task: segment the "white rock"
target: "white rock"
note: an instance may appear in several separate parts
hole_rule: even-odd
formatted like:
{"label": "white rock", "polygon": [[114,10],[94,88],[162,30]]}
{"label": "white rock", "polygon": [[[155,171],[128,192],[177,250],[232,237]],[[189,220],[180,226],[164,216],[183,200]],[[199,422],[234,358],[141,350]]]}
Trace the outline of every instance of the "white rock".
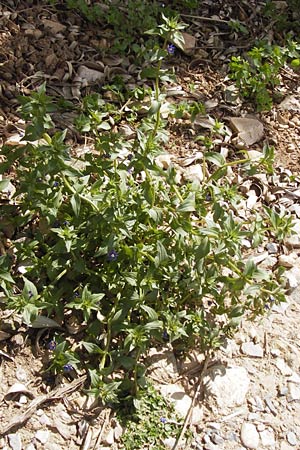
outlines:
{"label": "white rock", "polygon": [[275,446],[275,436],[273,430],[267,430],[267,429],[260,432],[260,437],[262,445],[266,447],[272,447],[274,450]]}
{"label": "white rock", "polygon": [[8,435],[9,444],[12,450],[21,450],[22,448],[22,443],[20,435],[16,433],[14,433]]}
{"label": "white rock", "polygon": [[288,270],[283,274],[283,276],[286,280],[286,286],[289,290],[293,290],[297,288],[300,284],[300,268],[296,266]]}
{"label": "white rock", "polygon": [[[160,390],[162,395],[167,397],[174,403],[174,407],[177,412],[181,417],[185,417],[192,403],[192,399],[185,392],[182,386],[178,384],[166,384],[161,386]],[[202,410],[198,407],[194,407],[193,413],[192,422],[196,423],[200,421],[203,417]]]}
{"label": "white rock", "polygon": [[282,358],[277,358],[274,362],[274,364],[281,373],[282,375],[287,376],[291,376],[293,372],[292,370],[285,362]]}
{"label": "white rock", "polygon": [[204,394],[206,398],[212,397],[215,399],[216,403],[220,409],[224,410],[224,409],[242,405],[244,401],[249,388],[250,382],[247,371],[244,367],[227,367],[219,365],[210,369],[204,379]]}
{"label": "white rock", "polygon": [[241,439],[242,443],[246,448],[251,449],[257,449],[259,445],[260,438],[258,433],[254,424],[248,422],[244,422],[242,425],[241,430]]}
{"label": "white rock", "polygon": [[300,376],[295,372],[293,372],[291,376],[286,380],[289,382],[291,382],[296,384],[300,384]]}
{"label": "white rock", "polygon": [[104,437],[102,442],[106,445],[106,444],[111,445],[115,444],[114,443],[114,431],[111,427],[108,432]]}
{"label": "white rock", "polygon": [[291,402],[296,401],[300,401],[300,387],[297,385],[293,383],[289,383],[289,387],[288,385],[289,390],[288,401]]}
{"label": "white rock", "polygon": [[296,253],[292,253],[288,255],[280,255],[278,258],[278,264],[282,266],[287,268],[291,268],[294,267],[299,259],[298,255]]}
{"label": "white rock", "polygon": [[26,450],[36,450],[36,448],[33,444],[29,444],[25,449]]}
{"label": "white rock", "polygon": [[294,232],[294,234],[292,234],[284,239],[284,245],[285,245],[290,248],[300,248],[300,220],[298,219],[297,219],[293,221],[293,225],[292,229]]}
{"label": "white rock", "polygon": [[263,349],[259,344],[255,344],[252,342],[247,342],[242,344],[241,349],[243,353],[244,354],[248,356],[260,358],[262,358],[264,353],[263,350]]}
{"label": "white rock", "polygon": [[49,432],[48,430],[38,430],[35,435],[35,438],[43,444],[46,444],[49,438],[50,433]]}
{"label": "white rock", "polygon": [[297,438],[295,433],[290,431],[287,434],[287,439],[290,445],[295,446],[297,445]]}
{"label": "white rock", "polygon": [[166,449],[173,449],[174,446],[176,442],[176,439],[171,437],[171,438],[164,439],[163,442],[165,446]]}

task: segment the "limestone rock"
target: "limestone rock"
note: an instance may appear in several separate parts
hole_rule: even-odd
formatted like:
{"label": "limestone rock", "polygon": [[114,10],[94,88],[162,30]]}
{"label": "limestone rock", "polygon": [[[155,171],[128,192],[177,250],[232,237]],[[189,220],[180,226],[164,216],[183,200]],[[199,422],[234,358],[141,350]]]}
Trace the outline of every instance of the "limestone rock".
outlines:
{"label": "limestone rock", "polygon": [[[178,384],[167,384],[161,386],[160,390],[162,395],[167,398],[174,403],[174,407],[176,411],[180,416],[184,418],[188,412],[192,402],[192,400],[190,396],[186,394],[186,393],[182,386]],[[201,407],[196,404],[193,408],[191,419],[191,423],[194,424],[200,423],[203,418],[203,413]]]}
{"label": "limestone rock", "polygon": [[239,406],[243,404],[250,385],[250,380],[247,372],[245,368],[236,366],[232,367],[227,367],[219,365],[208,370],[207,374],[204,378],[204,394],[206,398],[213,397],[218,407],[223,410],[229,408]]}
{"label": "limestone rock", "polygon": [[9,434],[8,436],[9,444],[12,450],[21,450],[22,448],[22,444],[21,439],[19,434],[15,433],[13,434]]}
{"label": "limestone rock", "polygon": [[259,141],[263,138],[264,134],[264,130],[263,125],[259,120],[252,118],[242,118],[230,117],[230,124],[234,130],[238,135],[239,140],[242,140],[247,147]]}
{"label": "limestone rock", "polygon": [[290,248],[300,248],[300,220],[298,219],[294,220],[294,221],[292,229],[294,233],[284,239],[284,245],[285,245]]}
{"label": "limestone rock", "polygon": [[195,49],[196,45],[196,38],[192,35],[188,33],[184,32],[182,34],[184,41],[183,47],[182,49],[184,53],[189,55],[193,53]]}
{"label": "limestone rock", "polygon": [[259,434],[254,424],[248,422],[244,422],[242,425],[241,430],[241,439],[242,443],[246,448],[251,449],[257,449],[259,445],[260,439]]}
{"label": "limestone rock", "polygon": [[243,353],[244,354],[248,356],[259,358],[262,358],[263,356],[263,348],[259,345],[252,342],[246,342],[242,344],[241,349]]}
{"label": "limestone rock", "polygon": [[260,432],[260,436],[261,442],[264,447],[271,447],[273,450],[275,447],[275,436],[273,430],[267,430],[267,429]]}

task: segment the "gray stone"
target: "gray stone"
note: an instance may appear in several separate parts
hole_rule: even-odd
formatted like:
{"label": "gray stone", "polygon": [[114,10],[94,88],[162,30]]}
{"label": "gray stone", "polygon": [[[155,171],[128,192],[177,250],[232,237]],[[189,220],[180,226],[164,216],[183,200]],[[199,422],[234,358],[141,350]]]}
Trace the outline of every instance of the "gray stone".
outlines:
{"label": "gray stone", "polygon": [[263,138],[264,134],[264,130],[263,125],[259,120],[252,118],[242,118],[230,117],[230,124],[234,130],[238,133],[238,139],[243,141],[246,146],[249,146],[259,141]]}
{"label": "gray stone", "polygon": [[241,349],[243,353],[244,354],[248,356],[259,358],[262,358],[264,353],[263,350],[263,349],[259,344],[255,344],[252,342],[247,342],[242,344]]}
{"label": "gray stone", "polygon": [[224,439],[217,433],[212,433],[211,437],[211,441],[216,445],[222,445],[224,443]]}
{"label": "gray stone", "polygon": [[300,111],[300,100],[298,99],[294,96],[290,95],[291,96],[287,96],[279,105],[279,108],[283,110],[294,111]]}
{"label": "gray stone", "polygon": [[233,432],[234,431],[229,431],[228,433],[227,431],[226,438],[228,441],[237,442],[239,441],[239,437],[238,437],[237,433]]}
{"label": "gray stone", "polygon": [[266,447],[272,447],[273,450],[275,447],[275,435],[273,431],[274,430],[267,430],[267,429],[260,432],[260,437],[262,445]]}
{"label": "gray stone", "polygon": [[264,399],[267,406],[273,415],[276,416],[278,412],[277,411],[277,410],[274,405],[272,400],[271,399],[269,395],[266,395]]}
{"label": "gray stone", "polygon": [[221,365],[217,365],[208,370],[207,374],[204,378],[204,394],[206,398],[212,397],[220,409],[225,410],[226,408],[230,408],[242,405],[244,401],[249,388],[250,382],[247,371],[244,367],[226,367]]}
{"label": "gray stone", "polygon": [[245,447],[250,449],[254,449],[258,448],[260,440],[260,437],[254,424],[248,422],[244,422],[242,425],[241,430],[241,439],[242,443]]}
{"label": "gray stone", "polygon": [[280,386],[278,390],[279,397],[280,396],[287,396],[289,391],[287,386]]}
{"label": "gray stone", "polygon": [[290,445],[295,446],[297,445],[297,438],[295,433],[293,432],[288,432],[286,436],[287,440]]}
{"label": "gray stone", "polygon": [[8,435],[8,439],[10,447],[14,450],[21,450],[22,448],[22,443],[20,435],[16,433],[12,434],[10,434]]}
{"label": "gray stone", "polygon": [[241,103],[240,95],[239,94],[239,90],[235,84],[234,84],[226,87],[224,91],[224,100],[228,103],[235,105],[237,105]]}
{"label": "gray stone", "polygon": [[278,252],[278,245],[275,243],[268,243],[266,246],[266,248],[269,254],[277,254]]}

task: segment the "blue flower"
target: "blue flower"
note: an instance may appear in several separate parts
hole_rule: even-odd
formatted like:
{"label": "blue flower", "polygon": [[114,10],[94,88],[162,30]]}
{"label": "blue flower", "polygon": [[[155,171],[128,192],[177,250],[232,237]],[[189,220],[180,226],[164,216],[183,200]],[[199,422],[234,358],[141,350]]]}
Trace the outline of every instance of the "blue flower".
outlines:
{"label": "blue flower", "polygon": [[113,262],[111,261],[116,261],[118,257],[118,253],[113,249],[109,251],[107,255],[107,257],[108,261]]}
{"label": "blue flower", "polygon": [[169,335],[167,331],[165,329],[162,334],[162,339],[166,341],[169,341]]}
{"label": "blue flower", "polygon": [[166,424],[167,422],[167,418],[163,417],[161,417],[160,420],[161,423]]}
{"label": "blue flower", "polygon": [[55,341],[53,340],[51,340],[48,344],[48,348],[50,351],[54,351],[56,349],[56,345],[57,345]]}
{"label": "blue flower", "polygon": [[170,55],[174,55],[176,50],[175,44],[174,46],[171,42],[170,44],[168,44],[166,49],[167,51]]}
{"label": "blue flower", "polygon": [[70,363],[68,363],[63,366],[63,371],[66,372],[70,372],[75,369],[73,367]]}

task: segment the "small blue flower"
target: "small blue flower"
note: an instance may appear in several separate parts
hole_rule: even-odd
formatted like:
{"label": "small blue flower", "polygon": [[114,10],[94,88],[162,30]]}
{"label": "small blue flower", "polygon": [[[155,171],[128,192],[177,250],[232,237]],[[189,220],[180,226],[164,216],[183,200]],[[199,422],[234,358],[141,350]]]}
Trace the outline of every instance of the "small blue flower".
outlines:
{"label": "small blue flower", "polygon": [[59,186],[59,182],[58,181],[54,181],[53,185],[54,187],[58,187]]}
{"label": "small blue flower", "polygon": [[48,348],[50,351],[54,351],[56,349],[56,345],[57,345],[55,341],[53,340],[51,340],[48,344]]}
{"label": "small blue flower", "polygon": [[161,417],[160,420],[161,423],[166,424],[167,422],[167,418],[163,417]]}
{"label": "small blue flower", "polygon": [[166,341],[169,341],[169,335],[167,331],[165,329],[162,334],[162,339]]}
{"label": "small blue flower", "polygon": [[118,257],[118,253],[113,249],[109,251],[107,255],[107,257],[108,261],[113,262],[111,261],[116,261]]}
{"label": "small blue flower", "polygon": [[62,223],[66,226],[69,226],[70,224],[71,223],[67,220]]}
{"label": "small blue flower", "polygon": [[63,371],[67,373],[72,371],[73,370],[74,370],[73,366],[69,363],[65,364],[63,367]]}
{"label": "small blue flower", "polygon": [[170,55],[174,55],[176,50],[176,49],[175,45],[174,45],[170,43],[171,44],[168,44],[166,49],[167,51]]}

